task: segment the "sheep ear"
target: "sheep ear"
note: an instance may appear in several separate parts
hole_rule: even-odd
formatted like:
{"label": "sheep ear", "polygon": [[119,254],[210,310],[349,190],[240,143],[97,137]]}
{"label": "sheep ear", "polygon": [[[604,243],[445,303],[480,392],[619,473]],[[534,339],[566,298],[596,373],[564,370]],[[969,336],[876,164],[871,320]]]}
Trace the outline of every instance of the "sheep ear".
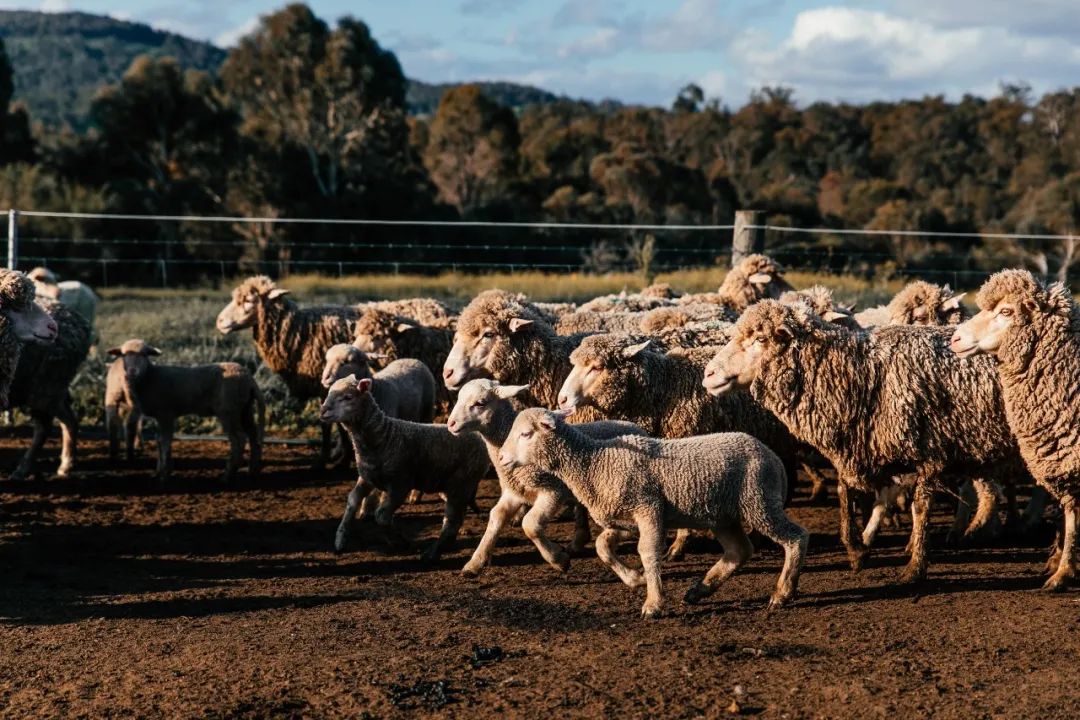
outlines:
{"label": "sheep ear", "polygon": [[828,311],[824,314],[823,319],[828,322],[835,322],[842,319],[849,317],[846,313],[835,311]]}
{"label": "sheep ear", "polygon": [[1034,299],[1030,298],[1026,298],[1021,301],[1021,305],[1025,310],[1029,314],[1034,314],[1039,308],[1038,303]]}
{"label": "sheep ear", "polygon": [[962,298],[967,294],[965,293],[961,293],[946,301],[941,307],[945,310],[952,310],[959,309]]}
{"label": "sheep ear", "polygon": [[516,333],[526,327],[533,325],[534,321],[522,318],[511,318],[509,322],[509,328],[511,333]]}
{"label": "sheep ear", "polygon": [[494,388],[494,392],[500,399],[507,400],[514,398],[528,390],[530,386],[526,384],[527,385],[501,385]]}
{"label": "sheep ear", "polygon": [[852,303],[840,306],[838,307],[847,313],[850,314],[854,312],[857,305],[857,303]]}
{"label": "sheep ear", "polygon": [[[372,382],[372,378],[364,378],[357,381],[356,386],[358,392],[363,393],[369,392],[371,390]],[[350,376],[355,379],[355,375]]]}
{"label": "sheep ear", "polygon": [[403,333],[416,329],[416,325],[408,323],[399,323],[396,327],[396,332]]}
{"label": "sheep ear", "polygon": [[283,296],[291,293],[291,291],[287,289],[281,288],[274,288],[268,293],[267,297],[272,300]]}
{"label": "sheep ear", "polygon": [[122,356],[123,353],[120,347],[116,347],[108,349],[107,354],[111,356],[118,357]]}
{"label": "sheep ear", "polygon": [[573,412],[571,411],[555,410],[544,413],[539,420],[539,425],[544,429],[548,431],[554,431],[558,425],[560,423]]}
{"label": "sheep ear", "polygon": [[[368,359],[380,361],[384,361],[389,359],[389,355],[379,352],[368,352],[364,353]],[[364,352],[361,350],[357,349],[358,352]]]}
{"label": "sheep ear", "polygon": [[764,273],[755,273],[748,278],[749,282],[753,284],[767,284],[771,282],[772,278],[770,274]]}
{"label": "sheep ear", "polygon": [[625,347],[622,351],[623,358],[629,359],[633,358],[648,348],[651,344],[651,340],[645,340],[645,341],[637,344]]}
{"label": "sheep ear", "polygon": [[163,353],[161,350],[155,347],[151,346],[146,346],[144,350],[143,349],[143,354],[147,356],[159,356]]}
{"label": "sheep ear", "polygon": [[790,328],[784,325],[780,325],[775,328],[774,333],[775,338],[782,342],[788,342],[792,340],[794,336]]}

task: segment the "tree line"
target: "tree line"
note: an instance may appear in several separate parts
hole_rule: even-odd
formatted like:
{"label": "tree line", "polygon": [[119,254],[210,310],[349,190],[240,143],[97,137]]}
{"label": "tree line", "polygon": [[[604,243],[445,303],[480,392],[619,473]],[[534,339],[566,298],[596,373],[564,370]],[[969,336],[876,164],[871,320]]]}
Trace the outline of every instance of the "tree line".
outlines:
{"label": "tree line", "polygon": [[[1080,219],[1080,87],[1036,96],[1023,84],[1003,85],[997,97],[947,100],[939,96],[862,105],[818,102],[801,108],[788,88],[765,86],[735,110],[691,85],[679,91],[670,108],[626,107],[565,100],[530,106],[517,113],[488,98],[476,84],[451,87],[430,116],[408,115],[402,66],[363,22],[346,16],[331,26],[300,3],[269,15],[231,50],[217,74],[183,68],[171,58],[138,57],[117,84],[102,87],[93,100],[88,131],[52,130],[35,124],[24,107],[12,103],[12,67],[0,54],[0,131],[0,204],[21,209],[137,214],[454,220],[458,219],[695,225],[729,223],[736,208],[762,209],[774,226],[942,232],[930,240],[899,235],[769,234],[769,248],[790,263],[865,274],[1023,264],[1050,276],[1064,277],[1080,256],[1072,241],[957,238],[946,233],[1072,234]],[[605,232],[527,232],[248,223],[112,222],[34,218],[24,221],[28,255],[106,260],[130,281],[196,281],[229,270],[287,272],[330,268],[343,258],[357,262],[348,269],[384,270],[396,261],[431,270],[461,261],[456,246],[483,247],[486,262],[549,263],[601,270],[640,259],[644,246],[666,264],[711,262],[725,251],[726,237],[663,233],[656,239]],[[69,274],[95,280],[99,267],[71,260]]]}

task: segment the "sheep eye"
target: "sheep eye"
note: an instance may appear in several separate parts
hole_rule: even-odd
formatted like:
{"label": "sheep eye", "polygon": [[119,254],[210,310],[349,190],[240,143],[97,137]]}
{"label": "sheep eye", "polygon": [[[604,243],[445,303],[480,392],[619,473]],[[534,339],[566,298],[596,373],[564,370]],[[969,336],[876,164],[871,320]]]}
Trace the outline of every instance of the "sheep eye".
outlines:
{"label": "sheep eye", "polygon": [[998,313],[1002,316],[1008,317],[1013,315],[1013,310],[1007,307],[1002,309]]}
{"label": "sheep eye", "polygon": [[759,336],[754,339],[754,343],[757,344],[764,344],[765,340],[764,336]]}
{"label": "sheep eye", "polygon": [[485,331],[482,335],[483,340],[484,339],[491,339],[495,337],[495,333],[492,331]]}
{"label": "sheep eye", "polygon": [[530,430],[526,430],[521,432],[520,437],[523,438],[528,438],[532,436],[534,431]]}
{"label": "sheep eye", "polygon": [[478,408],[486,406],[486,402],[481,400],[477,400],[479,401],[474,402],[472,406],[474,408]]}

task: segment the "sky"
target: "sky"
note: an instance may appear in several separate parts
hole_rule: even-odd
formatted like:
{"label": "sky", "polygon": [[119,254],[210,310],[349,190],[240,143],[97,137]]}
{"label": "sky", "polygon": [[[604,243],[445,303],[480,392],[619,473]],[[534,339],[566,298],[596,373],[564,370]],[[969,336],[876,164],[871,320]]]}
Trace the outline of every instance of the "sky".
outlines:
{"label": "sky", "polygon": [[[430,82],[504,80],[535,85],[559,94],[595,100],[610,98],[629,103],[668,105],[683,85],[693,82],[729,107],[741,106],[753,89],[767,84],[793,87],[798,103],[820,100],[860,102],[939,94],[955,99],[967,93],[991,97],[1003,82],[1027,81],[1037,93],[1080,84],[1080,16],[1076,0],[869,0],[865,2],[786,0],[313,0],[308,3],[327,22],[348,14],[368,22],[380,44],[395,51],[408,77]],[[78,10],[138,21],[227,47],[256,24],[258,17],[285,4],[268,0],[50,0],[9,3],[0,0],[0,7],[54,11]]]}

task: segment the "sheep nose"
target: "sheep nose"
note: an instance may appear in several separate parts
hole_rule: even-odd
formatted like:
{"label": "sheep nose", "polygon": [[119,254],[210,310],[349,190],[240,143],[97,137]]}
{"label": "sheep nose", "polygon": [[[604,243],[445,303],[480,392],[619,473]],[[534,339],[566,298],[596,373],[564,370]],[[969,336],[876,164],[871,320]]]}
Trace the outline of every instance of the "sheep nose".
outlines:
{"label": "sheep nose", "polygon": [[453,430],[457,427],[457,422],[455,419],[451,418],[450,420],[449,418],[447,425],[448,429]]}
{"label": "sheep nose", "polygon": [[443,372],[443,376],[445,379],[449,379],[453,376],[454,372],[453,368],[444,368]]}
{"label": "sheep nose", "polygon": [[950,340],[950,344],[954,345],[959,343],[961,340],[959,332],[954,332]]}
{"label": "sheep nose", "polygon": [[47,324],[47,329],[49,333],[54,335],[58,334],[59,329],[57,324],[54,320],[50,319]]}
{"label": "sheep nose", "polygon": [[568,397],[564,394],[560,394],[558,397],[558,403],[560,408],[564,408],[568,403]]}
{"label": "sheep nose", "polygon": [[717,370],[709,368],[711,369],[706,369],[705,374],[705,378],[711,378],[716,376],[716,371]]}

